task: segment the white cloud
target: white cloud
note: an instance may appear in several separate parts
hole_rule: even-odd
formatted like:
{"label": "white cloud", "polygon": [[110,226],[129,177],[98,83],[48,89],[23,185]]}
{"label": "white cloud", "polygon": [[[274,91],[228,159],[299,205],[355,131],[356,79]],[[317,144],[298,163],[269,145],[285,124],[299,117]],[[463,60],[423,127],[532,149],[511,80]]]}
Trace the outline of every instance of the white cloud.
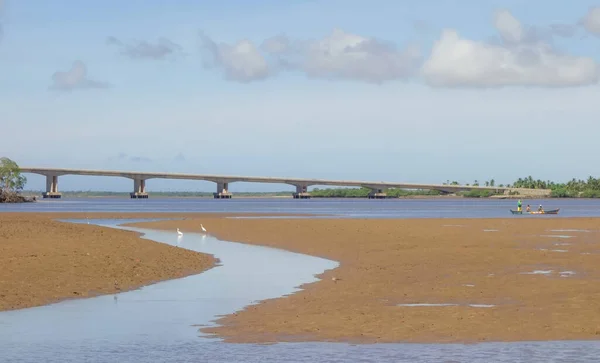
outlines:
{"label": "white cloud", "polygon": [[150,59],[161,60],[170,55],[174,55],[182,52],[182,47],[179,45],[165,38],[160,38],[155,44],[147,41],[140,41],[128,43],[125,43],[113,36],[109,36],[107,39],[107,44],[117,46],[120,50],[120,54],[135,59]]}
{"label": "white cloud", "polygon": [[422,66],[421,73],[427,83],[432,86],[443,87],[455,87],[459,86],[478,87],[523,86],[566,87],[587,85],[597,83],[599,76],[599,70],[596,61],[589,57],[574,56],[558,52],[531,29],[526,29],[510,12],[502,10],[495,14],[494,25],[498,31],[502,40],[499,44],[494,44],[462,38],[456,30],[450,29],[444,30],[439,40],[435,42],[430,56]]}
{"label": "white cloud", "polygon": [[298,67],[310,77],[348,79],[378,83],[399,79],[406,79],[413,75],[421,59],[419,50],[415,47],[411,47],[401,50],[390,44],[384,43],[375,39],[345,32],[340,29],[334,29],[330,35],[320,40],[307,42]]}
{"label": "white cloud", "polygon": [[524,33],[523,26],[509,11],[505,10],[499,10],[494,15],[494,26],[500,34],[503,40],[507,43],[518,43],[522,42]]}
{"label": "white cloud", "polygon": [[586,31],[595,35],[600,36],[600,7],[592,7],[584,17],[581,21],[581,23]]}
{"label": "white cloud", "polygon": [[264,40],[259,48],[250,40],[242,40],[233,45],[218,44],[202,34],[202,45],[208,56],[205,62],[208,66],[222,68],[228,79],[245,82],[264,79],[282,70],[292,70],[304,72],[309,77],[333,79],[346,79],[377,83],[398,79],[408,79],[417,69],[422,56],[416,47],[411,47],[401,50],[392,45],[370,38],[345,32],[335,28],[331,34],[319,40],[305,41],[293,41],[283,35],[277,36]]}
{"label": "white cloud", "polygon": [[239,41],[234,45],[230,45],[223,43],[218,44],[204,34],[201,34],[201,47],[204,52],[204,65],[208,68],[219,68],[224,72],[227,79],[243,82],[248,82],[265,79],[274,71],[252,41],[246,39]]}
{"label": "white cloud", "polygon": [[91,80],[87,78],[87,69],[85,65],[82,61],[76,60],[69,71],[58,71],[53,74],[52,78],[53,82],[49,89],[63,90],[66,91],[77,89],[100,88],[105,88],[110,87],[108,83]]}
{"label": "white cloud", "polygon": [[268,53],[277,54],[282,54],[288,51],[291,47],[291,43],[289,39],[284,35],[278,35],[264,40],[260,47]]}

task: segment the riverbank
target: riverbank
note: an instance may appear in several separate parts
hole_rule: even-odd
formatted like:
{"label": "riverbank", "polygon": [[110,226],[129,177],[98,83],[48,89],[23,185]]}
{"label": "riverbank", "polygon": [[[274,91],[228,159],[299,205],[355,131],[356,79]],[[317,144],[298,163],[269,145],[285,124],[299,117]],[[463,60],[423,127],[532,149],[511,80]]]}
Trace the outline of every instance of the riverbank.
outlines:
{"label": "riverbank", "polygon": [[[598,264],[600,257],[598,218],[444,219],[230,219],[233,214],[171,213],[0,213],[0,310],[35,306],[65,299],[107,294],[132,289],[155,282],[201,272],[214,265],[215,259],[209,256],[138,238],[136,233],[88,225],[61,223],[53,219],[80,218],[186,218],[182,220],[138,223],[138,227],[190,232],[199,231],[200,222],[219,239],[274,247],[339,261],[341,266],[320,276],[321,281],[303,286],[304,290],[283,298],[264,301],[218,320],[221,326],[202,330],[233,342],[320,341],[381,342],[454,342],[593,339],[600,337],[600,293]],[[398,306],[421,304],[456,304],[452,306]]]}
{"label": "riverbank", "polygon": [[57,219],[75,219],[172,218],[221,218],[225,216],[248,216],[248,213],[227,214],[219,213],[84,213],[76,212],[54,213],[2,212],[0,216],[0,289],[0,311],[18,309],[43,305],[68,299],[89,297],[126,291],[162,281],[200,273],[213,267],[219,261],[212,256],[140,238],[138,233],[91,225],[61,222]]}
{"label": "riverbank", "polygon": [[[455,342],[596,339],[600,338],[600,284],[598,232],[551,231],[561,229],[594,231],[600,219],[587,218],[453,219],[384,220],[300,219],[232,219],[203,217],[202,222],[209,232],[221,239],[280,248],[339,261],[341,266],[320,276],[321,281],[303,286],[304,290],[283,298],[264,301],[218,320],[219,327],[202,329],[230,342],[339,341],[367,343],[379,342]],[[184,221],[165,221],[136,224],[143,228],[172,229],[179,227],[185,232],[199,231],[199,220],[191,218]],[[400,304],[456,304],[452,306],[399,306]]]}
{"label": "riverbank", "polygon": [[[0,213],[0,311],[37,306],[73,298],[88,297],[125,291],[164,280],[200,273],[214,266],[217,261],[214,257],[152,241],[140,239],[138,233],[124,231],[84,224],[73,224],[54,221],[58,218],[86,218],[80,213]],[[97,215],[87,214],[88,217],[113,217],[122,218],[123,214],[101,214]]]}

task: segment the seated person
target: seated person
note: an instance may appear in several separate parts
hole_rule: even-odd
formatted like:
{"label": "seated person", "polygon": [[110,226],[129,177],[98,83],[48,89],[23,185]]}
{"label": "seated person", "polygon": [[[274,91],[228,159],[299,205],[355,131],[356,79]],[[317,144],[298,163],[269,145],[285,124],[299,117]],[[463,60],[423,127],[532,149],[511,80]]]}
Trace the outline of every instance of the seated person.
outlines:
{"label": "seated person", "polygon": [[527,205],[526,208],[526,212],[530,212],[531,210],[530,205]]}
{"label": "seated person", "polygon": [[540,212],[543,212],[543,208],[541,204],[540,204],[538,208],[539,213]]}

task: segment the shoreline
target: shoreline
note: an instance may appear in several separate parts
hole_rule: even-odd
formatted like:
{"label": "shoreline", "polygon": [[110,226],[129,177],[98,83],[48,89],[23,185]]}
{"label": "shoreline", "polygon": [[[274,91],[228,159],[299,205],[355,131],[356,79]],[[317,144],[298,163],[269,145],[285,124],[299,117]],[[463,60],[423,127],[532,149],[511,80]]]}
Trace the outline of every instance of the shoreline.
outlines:
{"label": "shoreline", "polygon": [[[160,255],[172,246],[140,238],[136,232],[58,222],[53,220],[71,218],[182,218],[177,220],[128,223],[123,224],[149,229],[168,230],[179,228],[184,232],[198,232],[202,222],[210,234],[223,240],[276,248],[337,261],[341,266],[317,276],[319,281],[300,286],[300,291],[284,297],[261,301],[233,314],[217,317],[216,322],[220,326],[199,329],[227,342],[246,343],[300,342],[401,343],[467,343],[492,341],[595,340],[600,339],[600,318],[596,313],[600,307],[600,273],[596,266],[600,261],[599,218],[579,217],[555,219],[339,219],[334,217],[314,219],[238,219],[225,217],[244,216],[294,216],[306,214],[251,213],[80,213],[17,213],[0,213],[0,221],[18,223],[24,231],[30,222],[61,225],[58,230],[36,229],[38,236],[29,240],[28,250],[19,252],[5,247],[11,237],[4,228],[11,223],[0,223],[0,259],[6,267],[0,281],[0,310],[6,310],[7,291],[14,295],[7,300],[26,300],[15,308],[27,307],[27,289],[22,289],[22,281],[36,281],[58,267],[47,259],[36,259],[34,269],[22,268],[26,278],[15,284],[14,266],[19,266],[33,254],[43,255],[64,250],[76,240],[79,245],[102,245],[91,241],[106,241],[111,255],[117,243],[136,241],[138,254],[161,247]],[[134,289],[154,283],[184,276],[172,271],[157,280],[122,286],[120,291],[113,288],[110,274],[90,275],[104,294]],[[66,273],[69,289],[81,284],[75,291],[85,292],[85,279],[76,280],[81,274]],[[45,296],[37,306],[67,299],[96,296],[88,293],[75,296]],[[87,267],[85,251],[80,250],[66,261],[80,267]],[[53,235],[52,245],[39,244],[39,235]],[[422,304],[457,304],[453,306],[399,306],[399,304]],[[200,273],[212,267],[203,260],[202,267],[188,274]],[[551,232],[552,229],[587,230],[591,232],[572,231]],[[16,257],[19,262],[11,267],[5,262]],[[536,270],[553,271],[547,274],[531,274]],[[119,255],[136,258],[122,249]],[[53,291],[53,286],[48,285],[47,295]],[[87,273],[98,274],[92,267]],[[130,260],[125,266],[136,266]],[[562,238],[563,233],[574,238]],[[64,240],[57,246],[57,238]],[[164,255],[168,259],[173,250]],[[197,255],[193,251],[178,249]],[[573,272],[563,276],[560,272]]]}
{"label": "shoreline", "polygon": [[[567,239],[543,237],[552,229],[595,229],[600,219],[584,217],[556,220],[483,219],[375,220],[308,219],[246,220],[204,219],[204,224],[212,235],[223,240],[273,247],[338,261],[341,266],[317,276],[320,281],[300,286],[302,290],[289,296],[259,302],[235,313],[215,319],[218,326],[200,330],[231,343],[320,342],[377,343],[469,343],[494,341],[595,340],[600,339],[600,318],[596,313],[600,305],[600,288],[596,282],[600,277],[596,267],[600,259],[600,250],[593,244],[600,232],[561,232],[575,235],[569,247],[558,247]],[[174,223],[163,221],[131,224],[144,228],[171,229]],[[197,232],[196,222],[188,220],[188,224],[178,224],[183,231]],[[419,303],[432,304],[457,304],[453,306],[400,306]],[[554,271],[547,276],[531,272],[544,269]]]}
{"label": "shoreline", "polygon": [[132,212],[128,213],[106,212],[0,212],[0,274],[0,312],[41,306],[67,300],[99,296],[134,290],[160,282],[202,273],[216,266],[219,260],[211,255],[197,252],[142,238],[141,233],[93,225],[60,222],[59,219],[115,219],[168,218],[213,217],[258,215],[254,213],[177,213]]}

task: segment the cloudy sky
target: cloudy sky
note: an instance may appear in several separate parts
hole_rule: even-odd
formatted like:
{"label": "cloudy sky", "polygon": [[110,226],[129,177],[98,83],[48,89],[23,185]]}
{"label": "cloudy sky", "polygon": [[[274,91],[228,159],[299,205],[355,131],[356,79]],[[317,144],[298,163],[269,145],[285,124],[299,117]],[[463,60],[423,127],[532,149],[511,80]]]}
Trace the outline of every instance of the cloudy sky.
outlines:
{"label": "cloudy sky", "polygon": [[[0,119],[3,125],[0,152],[24,166],[37,166],[224,174],[424,182],[494,180],[508,183],[521,176],[561,180],[600,174],[599,114],[600,2],[580,0],[574,2],[526,1],[434,0],[409,1],[359,0],[150,1],[0,0]],[[132,181],[89,177],[63,177],[61,189],[129,189]],[[148,181],[149,190],[200,189],[212,191],[211,183],[176,181]],[[272,186],[233,184],[232,190],[273,190]],[[30,188],[42,188],[44,180],[40,177],[30,176]]]}

